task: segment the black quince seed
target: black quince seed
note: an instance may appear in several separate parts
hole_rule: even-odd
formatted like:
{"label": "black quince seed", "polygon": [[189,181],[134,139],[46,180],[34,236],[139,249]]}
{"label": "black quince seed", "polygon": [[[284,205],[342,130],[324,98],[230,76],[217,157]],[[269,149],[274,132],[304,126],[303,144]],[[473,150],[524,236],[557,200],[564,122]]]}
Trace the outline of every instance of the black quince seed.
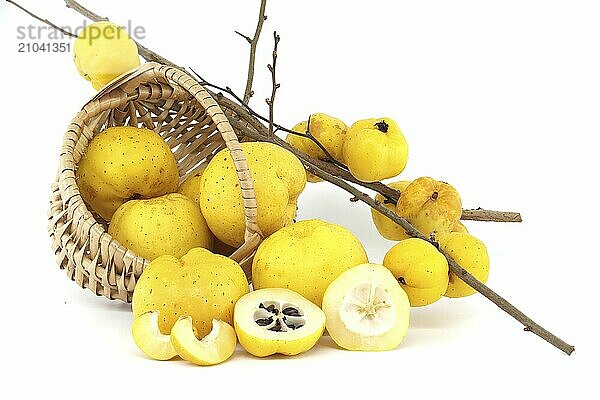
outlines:
{"label": "black quince seed", "polygon": [[299,311],[299,310],[293,307],[286,307],[282,312],[284,315],[297,317],[301,317],[302,315]]}
{"label": "black quince seed", "polygon": [[260,318],[255,321],[259,326],[265,326],[269,325],[273,323],[273,317],[268,317],[270,318]]}

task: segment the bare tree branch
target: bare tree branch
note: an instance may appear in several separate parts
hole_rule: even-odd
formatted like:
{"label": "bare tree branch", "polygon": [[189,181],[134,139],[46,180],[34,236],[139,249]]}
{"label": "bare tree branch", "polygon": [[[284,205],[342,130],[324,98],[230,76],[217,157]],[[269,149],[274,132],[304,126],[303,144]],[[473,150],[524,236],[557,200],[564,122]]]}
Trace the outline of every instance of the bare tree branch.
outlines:
{"label": "bare tree branch", "polygon": [[5,0],[9,3],[13,5],[26,13],[35,19],[43,23],[48,25],[53,28],[61,32],[62,34],[67,36],[76,38],[78,36],[73,33],[62,28],[56,25],[50,21],[46,19],[40,17],[11,0]]}
{"label": "bare tree branch", "polygon": [[252,43],[252,39],[248,36],[243,34],[236,30],[235,32],[234,30],[235,33],[244,38],[247,42],[251,44]]}
{"label": "bare tree branch", "polygon": [[277,53],[278,45],[280,41],[280,37],[274,30],[273,34],[274,40],[274,46],[272,54],[272,64],[268,64],[268,68],[271,73],[272,88],[271,97],[266,99],[267,104],[269,109],[269,135],[273,136],[274,132],[274,124],[273,120],[274,116],[274,103],[277,89],[281,86],[276,80],[276,71]]}
{"label": "bare tree branch", "polygon": [[266,6],[266,0],[261,0],[261,2],[257,24],[254,35],[252,38],[237,31],[234,31],[246,40],[250,45],[250,50],[246,86],[243,99],[243,103],[248,104],[253,94],[252,86],[253,84],[255,64],[256,50],[263,24],[267,17],[265,14]]}
{"label": "bare tree branch", "polygon": [[473,209],[463,210],[461,218],[462,220],[485,221],[513,222],[522,222],[522,218],[520,213],[514,212],[498,211],[486,210],[482,208]]}
{"label": "bare tree branch", "polygon": [[95,22],[100,21],[108,21],[108,18],[99,15],[87,9],[74,0],[65,0],[65,4],[67,8],[71,8],[72,9]]}

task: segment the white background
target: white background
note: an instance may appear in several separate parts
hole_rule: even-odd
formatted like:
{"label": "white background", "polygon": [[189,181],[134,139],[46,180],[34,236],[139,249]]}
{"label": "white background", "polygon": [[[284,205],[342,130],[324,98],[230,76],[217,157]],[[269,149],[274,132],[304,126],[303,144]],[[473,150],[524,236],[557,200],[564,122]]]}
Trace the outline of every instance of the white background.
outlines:
{"label": "white background", "polygon": [[[465,206],[522,211],[523,224],[467,223],[468,228],[487,244],[492,261],[489,285],[545,326],[578,348],[570,358],[530,333],[480,295],[458,300],[444,299],[429,307],[412,310],[409,334],[397,350],[379,354],[341,351],[326,337],[313,350],[298,357],[257,359],[239,349],[230,361],[217,367],[200,368],[182,361],[156,362],[145,358],[132,342],[130,306],[96,297],[76,286],[56,267],[46,230],[49,187],[56,171],[62,134],[73,115],[95,92],[77,73],[70,54],[17,54],[16,28],[37,23],[3,1],[0,7],[2,147],[0,159],[2,174],[2,334],[3,398],[17,398],[32,394],[59,395],[65,398],[136,398],[180,395],[189,398],[342,398],[454,398],[539,397],[597,398],[598,318],[598,166],[597,136],[600,132],[600,29],[598,3],[591,1],[318,1],[288,2],[271,0],[259,50],[253,104],[263,112],[270,85],[268,70],[274,28],[282,35],[277,72],[282,85],[276,101],[276,120],[289,126],[320,110],[350,122],[367,117],[390,116],[398,121],[410,145],[410,160],[402,179],[430,175],[450,182],[460,190]],[[253,34],[259,1],[237,1],[157,2],[137,1],[84,2],[91,8],[117,22],[144,26],[147,36],[142,42],[180,65],[192,66],[210,80],[244,92],[248,46],[233,30]],[[346,226],[363,241],[372,262],[380,262],[392,243],[381,238],[372,225],[368,206],[348,202],[349,195],[326,183],[308,186],[300,201],[300,218],[317,217]],[[40,2],[29,0],[26,5],[60,25],[78,26],[84,20],[57,0]]]}

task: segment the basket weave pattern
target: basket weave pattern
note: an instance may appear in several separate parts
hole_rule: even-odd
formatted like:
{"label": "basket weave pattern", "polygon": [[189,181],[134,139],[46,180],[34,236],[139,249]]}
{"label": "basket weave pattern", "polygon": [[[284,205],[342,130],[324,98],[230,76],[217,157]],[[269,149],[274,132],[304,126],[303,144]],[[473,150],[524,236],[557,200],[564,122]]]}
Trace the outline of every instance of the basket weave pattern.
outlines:
{"label": "basket weave pattern", "polygon": [[106,128],[125,125],[148,128],[158,133],[172,149],[178,164],[180,182],[202,168],[220,149],[229,148],[238,175],[245,209],[246,241],[231,257],[246,266],[262,237],[256,221],[257,210],[251,175],[237,137],[223,111],[207,91],[191,77],[179,70],[155,63],[147,63],[116,80],[103,89],[76,114],[64,136],[57,179],[52,185],[49,214],[49,234],[59,267],[80,286],[105,297],[130,302],[136,282],[149,262],[121,245],[107,233],[107,223],[91,212],[81,198],[75,179],[75,170],[92,138]]}

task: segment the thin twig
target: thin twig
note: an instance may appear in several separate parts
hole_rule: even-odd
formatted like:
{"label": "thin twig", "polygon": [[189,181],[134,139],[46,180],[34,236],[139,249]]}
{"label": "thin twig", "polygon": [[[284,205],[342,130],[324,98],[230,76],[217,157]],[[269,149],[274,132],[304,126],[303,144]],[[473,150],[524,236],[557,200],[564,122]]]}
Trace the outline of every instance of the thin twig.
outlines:
{"label": "thin twig", "polygon": [[70,8],[76,11],[86,17],[96,22],[99,21],[108,21],[108,18],[100,16],[92,11],[89,10],[81,5],[77,2],[73,0],[65,0],[65,4],[67,8]]}
{"label": "thin twig", "polygon": [[251,44],[252,43],[252,39],[248,36],[243,34],[240,32],[236,30],[234,32],[245,39],[247,42]]}
{"label": "thin twig", "polygon": [[[257,119],[264,121],[265,123],[269,123],[269,118],[262,116],[255,111],[247,104],[243,103],[243,101],[229,86],[223,87],[210,82],[198,74],[193,68],[189,67],[189,69],[196,77],[199,83],[206,87],[213,88],[229,95],[238,103],[243,106],[246,111],[246,113],[255,118],[251,119],[260,124]],[[318,139],[309,132],[300,132],[294,131],[274,122],[273,124],[275,130],[284,132],[309,139],[315,143],[321,150],[325,156],[323,160],[336,165],[342,169],[347,171],[347,167],[335,159]],[[210,93],[216,98],[217,102],[227,101],[229,100],[220,93],[214,93],[209,90]],[[372,184],[367,183],[356,180],[354,183],[372,185]],[[389,189],[395,190],[379,182],[376,182],[380,185]],[[344,179],[351,176],[348,171],[348,175],[343,176]]]}
{"label": "thin twig", "polygon": [[463,210],[461,218],[463,220],[486,221],[518,222],[522,222],[522,218],[520,213],[514,212],[509,212],[486,210],[482,208]]}
{"label": "thin twig", "polygon": [[237,31],[235,32],[246,40],[250,45],[250,50],[246,86],[244,93],[243,102],[244,104],[248,104],[250,99],[254,93],[252,89],[254,75],[256,52],[257,46],[264,21],[268,18],[265,14],[266,6],[266,0],[261,0],[261,2],[257,24],[254,35],[252,38]]}
{"label": "thin twig", "polygon": [[275,30],[273,33],[274,42],[274,46],[272,54],[272,64],[268,64],[268,68],[271,73],[272,88],[271,97],[266,99],[267,104],[269,109],[269,128],[268,132],[271,137],[274,133],[274,103],[277,89],[281,86],[276,80],[276,73],[277,53],[278,45],[280,41],[280,37]]}
{"label": "thin twig", "polygon": [[40,17],[18,4],[13,1],[9,0],[5,1],[13,5],[26,13],[35,19],[45,24],[46,24],[59,31],[64,35],[75,38],[78,36],[73,33],[62,28],[56,25],[50,21],[46,19]]}

